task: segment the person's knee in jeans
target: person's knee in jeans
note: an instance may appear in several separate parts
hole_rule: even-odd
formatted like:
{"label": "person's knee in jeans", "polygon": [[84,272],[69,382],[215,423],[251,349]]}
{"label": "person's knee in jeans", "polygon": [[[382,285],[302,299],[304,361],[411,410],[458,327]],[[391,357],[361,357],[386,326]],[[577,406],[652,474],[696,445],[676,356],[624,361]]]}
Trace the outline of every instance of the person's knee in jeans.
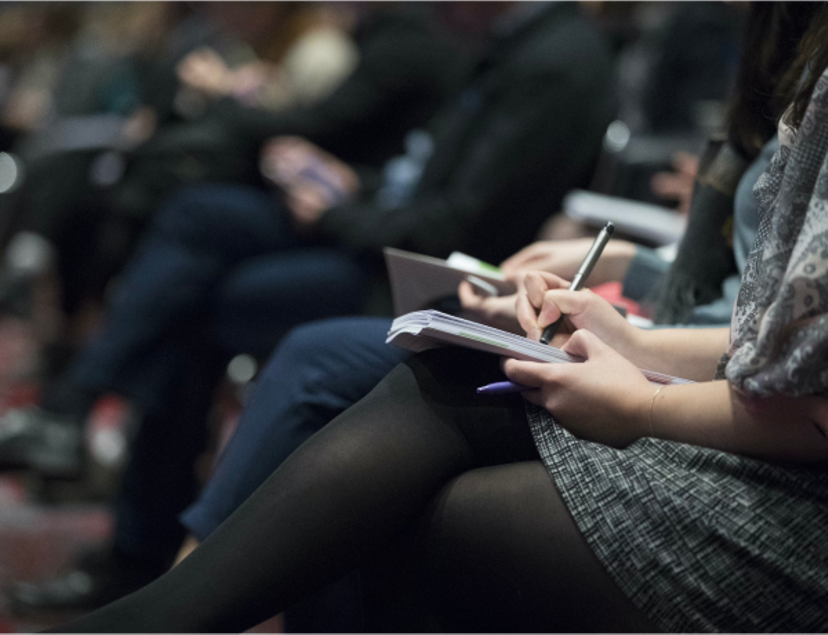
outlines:
{"label": "person's knee in jeans", "polygon": [[385,344],[385,336],[391,321],[378,318],[339,318],[312,323],[298,327],[285,337],[257,380],[256,387],[233,437],[221,456],[212,477],[199,498],[181,517],[182,522],[197,539],[203,539],[237,507],[297,448],[332,419],[366,395],[395,366],[409,356],[409,352]]}
{"label": "person's knee in jeans", "polygon": [[336,318],[303,325],[295,329],[285,338],[263,374],[260,385],[269,386],[289,380],[293,391],[291,399],[306,408],[329,409],[331,418],[366,395],[395,365],[410,357],[410,353],[385,343],[385,337],[391,322],[383,318]]}

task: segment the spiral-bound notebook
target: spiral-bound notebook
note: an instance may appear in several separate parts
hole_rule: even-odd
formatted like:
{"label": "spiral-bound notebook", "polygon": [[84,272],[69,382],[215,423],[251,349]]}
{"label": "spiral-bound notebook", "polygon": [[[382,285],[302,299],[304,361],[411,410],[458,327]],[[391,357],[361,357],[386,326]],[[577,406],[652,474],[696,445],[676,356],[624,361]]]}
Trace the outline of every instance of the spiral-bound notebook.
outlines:
{"label": "spiral-bound notebook", "polygon": [[[487,352],[502,356],[531,361],[555,363],[577,363],[584,360],[570,355],[555,347],[542,344],[528,338],[458,317],[432,310],[410,312],[393,320],[386,342],[416,352],[438,347],[455,345]],[[689,380],[642,369],[642,372],[649,381],[658,384],[678,384],[693,383]]]}

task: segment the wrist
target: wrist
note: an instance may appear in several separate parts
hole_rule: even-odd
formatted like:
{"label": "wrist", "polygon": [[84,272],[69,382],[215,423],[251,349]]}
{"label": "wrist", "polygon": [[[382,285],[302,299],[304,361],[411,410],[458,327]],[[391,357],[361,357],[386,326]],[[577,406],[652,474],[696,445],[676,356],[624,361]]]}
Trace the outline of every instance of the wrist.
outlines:
{"label": "wrist", "polygon": [[663,398],[665,389],[669,386],[665,385],[659,385],[653,392],[650,398],[647,410],[646,429],[644,435],[653,438],[657,438],[656,425],[656,415],[655,411],[657,407],[657,403]]}
{"label": "wrist", "polygon": [[656,386],[649,384],[629,393],[625,415],[627,434],[627,445],[643,438],[654,437],[652,419],[652,410],[655,399],[664,393],[659,391],[666,386]]}

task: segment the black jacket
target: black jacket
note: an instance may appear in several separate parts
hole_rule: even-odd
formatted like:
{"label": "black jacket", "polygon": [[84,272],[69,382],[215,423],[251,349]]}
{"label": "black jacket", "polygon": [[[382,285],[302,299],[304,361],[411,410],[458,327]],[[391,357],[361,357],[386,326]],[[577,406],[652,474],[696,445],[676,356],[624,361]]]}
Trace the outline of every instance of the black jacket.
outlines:
{"label": "black jacket", "polygon": [[361,57],[357,68],[330,96],[314,105],[278,113],[246,107],[229,98],[219,101],[207,115],[194,121],[170,124],[132,152],[126,178],[120,183],[112,197],[112,207],[123,216],[143,219],[153,213],[164,196],[180,186],[202,182],[235,182],[263,185],[259,172],[259,153],[262,144],[272,136],[293,135],[307,138],[358,168],[368,181],[385,161],[402,150],[404,136],[409,129],[426,124],[469,69],[469,58],[434,25],[433,9],[411,2],[375,11],[356,34]]}
{"label": "black jacket", "polygon": [[460,96],[445,106],[429,125],[436,144],[417,189],[409,203],[395,209],[385,209],[369,198],[329,210],[320,222],[320,231],[337,245],[358,253],[377,253],[380,247],[388,245],[443,257],[453,250],[461,250],[496,263],[532,241],[543,221],[559,208],[563,195],[572,188],[585,185],[590,178],[604,133],[616,110],[611,53],[595,27],[569,2],[549,6],[509,35],[494,38],[489,52],[478,65]]}
{"label": "black jacket", "polygon": [[307,138],[348,163],[378,167],[391,156],[402,152],[404,135],[413,128],[424,126],[468,73],[470,58],[467,52],[436,24],[433,7],[414,3],[394,3],[389,7],[377,10],[362,24],[355,35],[360,57],[358,67],[330,96],[312,106],[276,113],[245,107],[228,98],[216,105],[215,115],[235,135],[246,141],[252,155],[270,137],[287,134]]}

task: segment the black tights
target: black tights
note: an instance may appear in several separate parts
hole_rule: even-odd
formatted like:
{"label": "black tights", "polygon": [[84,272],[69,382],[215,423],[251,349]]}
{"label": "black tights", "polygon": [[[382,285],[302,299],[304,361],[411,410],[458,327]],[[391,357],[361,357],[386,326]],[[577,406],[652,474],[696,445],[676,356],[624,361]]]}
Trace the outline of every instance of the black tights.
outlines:
{"label": "black tights", "polygon": [[275,614],[322,585],[388,551],[403,538],[418,555],[418,574],[445,630],[486,631],[593,631],[654,630],[618,589],[584,542],[539,458],[529,433],[520,396],[480,397],[473,387],[498,379],[497,361],[491,356],[453,349],[427,352],[396,368],[374,391],[303,445],[216,531],[180,565],[140,591],[59,629],[65,632],[242,631]]}

